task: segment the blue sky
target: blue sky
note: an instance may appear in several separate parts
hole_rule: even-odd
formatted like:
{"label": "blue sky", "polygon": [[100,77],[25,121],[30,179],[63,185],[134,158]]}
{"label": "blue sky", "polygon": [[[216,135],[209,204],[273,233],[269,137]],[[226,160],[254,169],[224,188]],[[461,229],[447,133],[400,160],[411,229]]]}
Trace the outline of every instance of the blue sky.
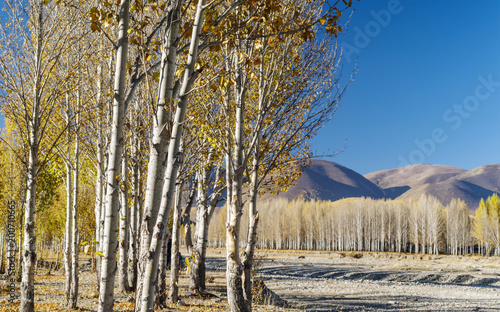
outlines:
{"label": "blue sky", "polygon": [[374,1],[363,0],[353,2],[356,8],[346,34],[339,39],[344,49],[344,74],[349,74],[357,58],[358,72],[341,103],[341,107],[329,124],[321,130],[313,140],[312,150],[319,154],[334,151],[344,145],[347,139],[347,149],[339,155],[330,159],[363,174],[384,169],[394,168],[409,164],[422,163],[450,165],[468,169],[491,163],[500,163],[500,1],[489,0],[477,1],[451,0],[429,1],[393,0]]}

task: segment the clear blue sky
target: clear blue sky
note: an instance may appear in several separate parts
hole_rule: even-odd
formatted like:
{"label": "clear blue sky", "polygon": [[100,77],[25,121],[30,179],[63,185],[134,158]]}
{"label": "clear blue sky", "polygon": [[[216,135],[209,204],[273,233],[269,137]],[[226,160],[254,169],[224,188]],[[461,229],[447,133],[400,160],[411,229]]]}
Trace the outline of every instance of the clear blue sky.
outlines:
{"label": "clear blue sky", "polygon": [[384,169],[400,167],[407,164],[424,163],[449,165],[469,169],[486,164],[500,163],[500,1],[491,0],[469,1],[462,0],[376,1],[362,0],[353,2],[356,8],[347,33],[339,39],[344,47],[344,73],[348,75],[357,58],[358,62],[358,72],[333,120],[321,130],[313,141],[313,151],[318,153],[331,152],[344,145],[346,139],[348,147],[342,154],[330,159],[363,174]]}

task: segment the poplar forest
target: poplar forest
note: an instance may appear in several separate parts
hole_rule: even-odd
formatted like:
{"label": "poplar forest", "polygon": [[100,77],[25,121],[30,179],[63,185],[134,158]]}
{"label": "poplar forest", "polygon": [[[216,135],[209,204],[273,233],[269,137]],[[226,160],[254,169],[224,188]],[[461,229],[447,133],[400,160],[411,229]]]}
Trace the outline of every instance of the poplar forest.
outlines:
{"label": "poplar forest", "polygon": [[[208,293],[206,265],[207,249],[224,247],[224,309],[231,311],[252,311],[259,305],[252,282],[258,249],[391,252],[423,254],[500,255],[500,200],[496,195],[482,201],[474,217],[459,199],[444,206],[432,197],[423,196],[420,200],[399,200],[345,199],[337,202],[264,200],[259,197],[287,191],[314,155],[310,150],[310,141],[333,116],[356,72],[342,73],[342,55],[338,40],[354,11],[353,1],[291,0],[182,1],[124,0],[86,1],[64,0],[4,0],[0,26],[0,108],[6,122],[0,134],[0,273],[15,281],[16,300],[4,302],[15,311],[55,310],[36,303],[39,267],[48,269],[47,275],[61,275],[61,300],[56,306],[62,310],[81,308],[82,267],[90,266],[95,303],[92,311],[152,311],[185,307],[180,280],[186,281],[189,292],[204,298]],[[2,285],[2,295],[7,294],[9,281]],[[128,303],[115,298],[127,295]]]}

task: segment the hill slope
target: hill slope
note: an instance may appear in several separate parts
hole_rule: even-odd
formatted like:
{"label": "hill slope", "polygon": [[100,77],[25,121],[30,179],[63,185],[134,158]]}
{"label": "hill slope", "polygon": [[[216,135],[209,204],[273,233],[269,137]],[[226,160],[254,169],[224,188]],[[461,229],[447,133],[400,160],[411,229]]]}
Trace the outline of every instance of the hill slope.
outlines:
{"label": "hill slope", "polygon": [[366,174],[365,177],[382,188],[385,188],[399,186],[406,186],[413,187],[430,183],[435,183],[447,180],[450,178],[465,172],[465,169],[455,167],[440,165],[417,164],[394,169],[384,170]]}
{"label": "hill slope", "polygon": [[440,200],[443,204],[447,204],[454,198],[459,198],[465,201],[470,210],[475,210],[480,202],[481,198],[486,198],[494,193],[500,192],[500,164],[482,166],[468,171],[463,169],[454,167],[437,165],[413,165],[400,168],[380,171],[365,175],[369,180],[383,188],[387,198],[417,199],[424,194],[433,196]]}
{"label": "hill slope", "polygon": [[305,168],[301,177],[296,181],[295,186],[290,187],[288,191],[279,195],[281,197],[292,199],[303,197],[308,200],[312,199],[333,201],[344,198],[351,197],[369,197],[379,199],[385,196],[383,190],[361,175],[350,169],[333,162],[323,160],[313,159],[309,168]]}
{"label": "hill slope", "polygon": [[384,198],[391,199],[418,199],[424,194],[436,197],[441,203],[445,205],[455,198],[460,198],[468,205],[470,210],[474,211],[478,206],[481,198],[486,198],[495,193],[500,193],[500,164],[487,165],[468,170],[450,166],[421,164],[369,173],[363,176],[352,170],[336,163],[324,160],[312,159],[310,167],[305,168],[302,175],[288,191],[277,196],[291,200],[302,197],[308,200],[314,199],[335,201],[343,198],[356,197],[370,197],[376,199]]}

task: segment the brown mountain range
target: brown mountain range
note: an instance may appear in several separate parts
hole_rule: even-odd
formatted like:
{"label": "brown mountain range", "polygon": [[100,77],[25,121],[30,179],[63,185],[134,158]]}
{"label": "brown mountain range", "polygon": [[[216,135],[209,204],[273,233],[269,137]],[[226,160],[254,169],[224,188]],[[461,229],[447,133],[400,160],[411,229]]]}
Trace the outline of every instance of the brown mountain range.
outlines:
{"label": "brown mountain range", "polygon": [[358,173],[350,169],[333,162],[322,160],[312,159],[310,167],[305,168],[300,178],[296,181],[295,186],[290,187],[287,192],[281,194],[278,196],[291,199],[302,197],[308,200],[314,199],[319,200],[328,200],[333,201],[349,197],[369,197],[377,199],[385,197],[384,191],[379,187]]}
{"label": "brown mountain range", "polygon": [[415,198],[419,198],[422,194],[431,195],[440,200],[443,204],[447,204],[454,198],[459,198],[465,201],[471,211],[474,211],[478,206],[481,198],[486,198],[495,193],[500,193],[500,164],[485,165],[469,170],[447,166],[422,164],[424,165],[413,165],[395,169],[385,170],[367,174],[365,177],[377,185],[383,188],[385,193],[388,198],[400,198],[404,199]]}
{"label": "brown mountain range", "polygon": [[422,164],[393,169],[379,171],[367,174],[363,176],[350,169],[330,161],[313,159],[310,167],[304,169],[302,176],[296,181],[296,185],[292,187],[286,192],[279,195],[288,199],[302,197],[306,199],[329,200],[334,201],[342,198],[355,197],[369,197],[377,199],[383,198],[394,199],[398,198],[405,199],[417,199],[423,194],[434,196],[446,205],[454,198],[459,198],[465,201],[472,212],[477,208],[481,199],[500,192],[500,164],[487,165],[468,170],[450,166]]}

